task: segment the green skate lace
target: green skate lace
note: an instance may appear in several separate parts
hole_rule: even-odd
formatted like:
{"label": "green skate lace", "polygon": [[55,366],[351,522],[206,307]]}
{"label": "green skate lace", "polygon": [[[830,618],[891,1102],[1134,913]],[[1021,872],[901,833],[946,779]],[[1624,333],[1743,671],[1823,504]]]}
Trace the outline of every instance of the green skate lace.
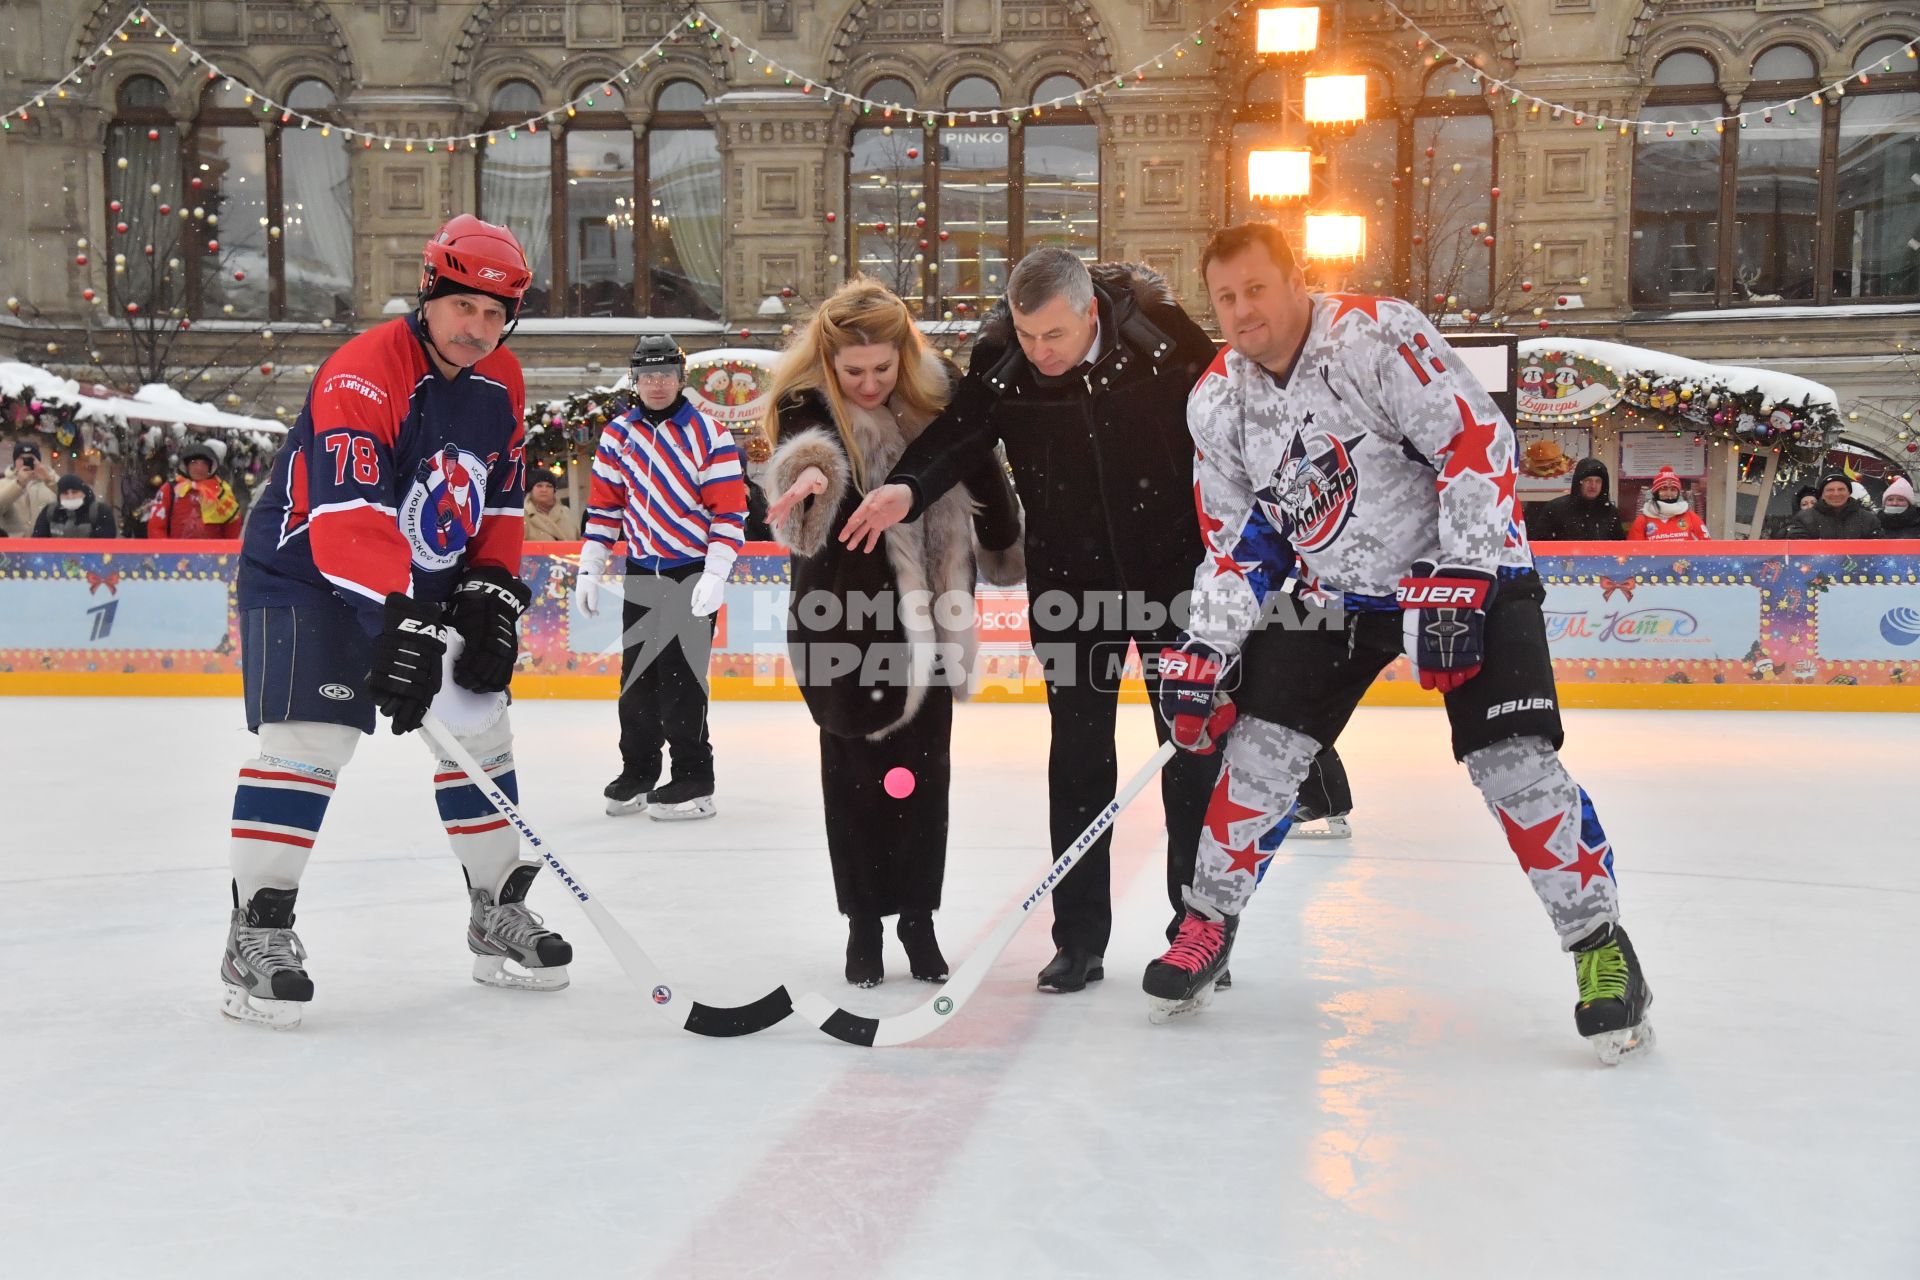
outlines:
{"label": "green skate lace", "polygon": [[1627,990],[1628,966],[1617,942],[1611,941],[1595,950],[1575,954],[1580,1000],[1583,1004],[1602,999],[1624,999]]}

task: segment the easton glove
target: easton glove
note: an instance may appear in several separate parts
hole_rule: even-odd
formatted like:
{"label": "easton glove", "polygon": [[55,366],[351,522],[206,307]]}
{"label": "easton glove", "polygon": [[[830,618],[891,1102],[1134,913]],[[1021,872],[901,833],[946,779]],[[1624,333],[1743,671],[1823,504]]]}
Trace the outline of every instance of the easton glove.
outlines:
{"label": "easton glove", "polygon": [[1449,694],[1481,671],[1484,659],[1486,611],[1495,589],[1495,577],[1482,571],[1459,568],[1437,568],[1432,561],[1421,560],[1414,563],[1410,576],[1399,581],[1396,598],[1403,611],[1406,651],[1416,668],[1422,688]]}
{"label": "easton glove", "polygon": [[446,619],[465,643],[453,665],[453,679],[461,687],[477,693],[497,693],[508,689],[518,652],[517,622],[531,600],[531,590],[517,578],[496,566],[483,566],[473,569],[459,582],[447,607]]}
{"label": "easton glove", "polygon": [[1158,684],[1157,709],[1168,726],[1177,747],[1198,754],[1209,754],[1234,721],[1236,709],[1220,688],[1228,663],[1210,645],[1188,638],[1177,647],[1163,648],[1157,660]]}
{"label": "easton glove", "polygon": [[396,592],[386,597],[382,631],[375,643],[375,653],[367,686],[379,710],[391,719],[393,733],[399,735],[418,730],[440,687],[448,627],[443,624],[441,608]]}

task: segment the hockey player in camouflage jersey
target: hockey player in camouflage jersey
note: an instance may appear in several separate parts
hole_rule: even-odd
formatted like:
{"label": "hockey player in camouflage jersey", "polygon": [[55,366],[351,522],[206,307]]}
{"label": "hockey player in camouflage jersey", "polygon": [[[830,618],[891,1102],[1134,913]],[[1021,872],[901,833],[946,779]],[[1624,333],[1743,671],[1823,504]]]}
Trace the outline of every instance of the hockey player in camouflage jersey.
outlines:
{"label": "hockey player in camouflage jersey", "polygon": [[1226,962],[1238,916],[1286,832],[1314,754],[1335,741],[1370,683],[1405,649],[1425,687],[1444,694],[1456,757],[1467,766],[1577,967],[1576,1025],[1607,1062],[1652,1043],[1644,1012],[1651,998],[1618,914],[1610,846],[1591,802],[1558,760],[1562,730],[1540,605],[1544,596],[1516,503],[1513,429],[1456,354],[1416,308],[1395,298],[1309,294],[1283,235],[1271,225],[1242,225],[1216,234],[1202,262],[1219,325],[1229,342],[1189,398],[1198,512],[1208,554],[1196,574],[1191,623],[1181,646],[1161,653],[1161,708],[1182,748],[1208,750],[1224,734],[1224,762],[1210,804],[1179,938],[1145,974],[1156,1020],[1204,1005]]}

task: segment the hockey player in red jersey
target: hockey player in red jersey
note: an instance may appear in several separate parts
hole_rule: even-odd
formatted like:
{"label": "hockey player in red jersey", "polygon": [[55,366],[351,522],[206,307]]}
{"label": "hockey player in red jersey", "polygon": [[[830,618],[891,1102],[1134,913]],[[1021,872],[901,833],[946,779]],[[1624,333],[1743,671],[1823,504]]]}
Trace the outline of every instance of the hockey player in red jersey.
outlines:
{"label": "hockey player in red jersey", "polygon": [[[1456,755],[1466,766],[1577,967],[1576,1026],[1607,1063],[1652,1043],[1647,982],[1618,917],[1611,848],[1592,803],[1560,763],[1561,726],[1541,607],[1544,594],[1515,504],[1515,435],[1491,399],[1420,310],[1396,298],[1310,294],[1279,229],[1250,223],[1215,234],[1201,265],[1228,350],[1221,353],[1189,397],[1199,515],[1209,552],[1196,574],[1190,625],[1180,647],[1162,652],[1160,707],[1181,747],[1205,751],[1233,709],[1178,939],[1144,975],[1157,1020],[1204,1005],[1227,962],[1238,918],[1288,827],[1314,755],[1336,740],[1369,685],[1405,648],[1424,687],[1443,693]],[[1319,611],[1302,618],[1285,589],[1297,577],[1296,599]]]}
{"label": "hockey player in red jersey", "polygon": [[[380,712],[398,735],[415,730],[432,707],[508,796],[518,798],[505,698],[518,652],[517,625],[531,595],[519,577],[525,483],[522,373],[516,358],[501,345],[532,278],[524,254],[509,230],[463,214],[447,223],[426,245],[418,310],[354,337],[322,365],[245,531],[238,581],[246,715],[260,752],[240,768],[232,819],[233,915],[222,969],[227,1017],[282,1028],[297,1026],[314,989],[292,923],[303,869],[342,771]],[[487,985],[552,991],[566,986],[571,948],[524,905],[539,864],[520,860],[517,833],[452,761],[440,760],[430,776],[442,822],[466,877],[474,980]],[[451,685],[443,689],[443,662],[452,646]]]}

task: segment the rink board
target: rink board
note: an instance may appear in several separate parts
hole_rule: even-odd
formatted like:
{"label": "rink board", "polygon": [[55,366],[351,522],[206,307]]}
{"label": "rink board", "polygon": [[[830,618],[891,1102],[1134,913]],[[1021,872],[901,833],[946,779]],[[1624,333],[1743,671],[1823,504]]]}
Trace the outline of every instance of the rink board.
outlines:
{"label": "rink board", "polygon": [[[1536,549],[1558,684],[1566,706],[1752,710],[1920,710],[1920,541],[1695,543],[1676,551],[1650,551],[1631,544],[1546,544]],[[236,545],[164,541],[96,542],[37,540],[0,545],[0,695],[220,696],[239,692],[238,632],[232,590]],[[524,567],[534,598],[522,626],[526,653],[514,690],[522,698],[606,698],[617,689],[619,625],[611,610],[589,619],[575,607],[571,587],[577,544],[531,544]],[[786,656],[787,559],[779,547],[759,542],[742,554],[719,619],[710,671],[716,698],[797,699]],[[1024,591],[981,589],[981,701],[1039,701],[1045,696],[1027,640]],[[1375,706],[1435,701],[1413,683],[1404,658],[1388,670],[1367,698]]]}

